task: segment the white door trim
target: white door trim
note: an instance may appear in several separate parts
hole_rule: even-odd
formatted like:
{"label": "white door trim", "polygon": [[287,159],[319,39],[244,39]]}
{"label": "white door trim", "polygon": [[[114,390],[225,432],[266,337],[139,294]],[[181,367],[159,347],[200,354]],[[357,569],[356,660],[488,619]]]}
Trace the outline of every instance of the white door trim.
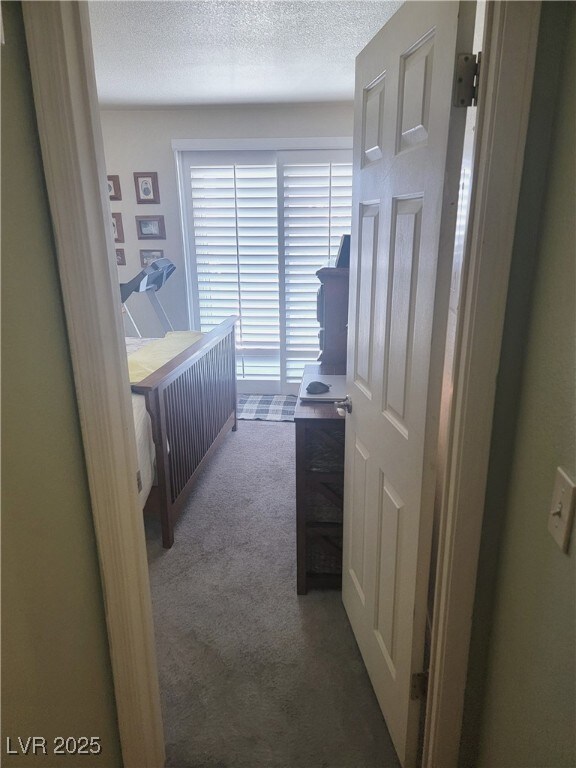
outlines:
{"label": "white door trim", "polygon": [[540,16],[540,2],[502,2],[488,3],[474,165],[476,177],[472,203],[458,333],[446,487],[441,516],[423,763],[424,768],[456,768],[458,761],[479,548],[481,536],[493,414],[509,276],[529,114]]}
{"label": "white door trim", "polygon": [[164,765],[164,745],[142,512],[137,493],[134,431],[119,301],[114,299],[118,286],[106,189],[106,172],[94,73],[87,3],[22,3],[45,176],[53,224],[83,440],[102,581],[118,721],[124,768],[159,768]]}

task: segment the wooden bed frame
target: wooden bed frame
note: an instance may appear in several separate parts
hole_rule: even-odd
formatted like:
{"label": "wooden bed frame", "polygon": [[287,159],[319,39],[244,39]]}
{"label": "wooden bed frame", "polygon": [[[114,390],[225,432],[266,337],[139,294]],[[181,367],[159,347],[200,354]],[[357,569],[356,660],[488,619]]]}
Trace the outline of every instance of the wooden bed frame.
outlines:
{"label": "wooden bed frame", "polygon": [[157,485],[153,486],[145,506],[145,512],[154,511],[160,515],[163,547],[170,548],[174,541],[174,522],[198,473],[229,430],[237,429],[237,405],[235,351],[235,317],[230,317],[159,369],[137,384],[131,385],[132,392],[145,396],[147,410],[151,417],[156,456]]}

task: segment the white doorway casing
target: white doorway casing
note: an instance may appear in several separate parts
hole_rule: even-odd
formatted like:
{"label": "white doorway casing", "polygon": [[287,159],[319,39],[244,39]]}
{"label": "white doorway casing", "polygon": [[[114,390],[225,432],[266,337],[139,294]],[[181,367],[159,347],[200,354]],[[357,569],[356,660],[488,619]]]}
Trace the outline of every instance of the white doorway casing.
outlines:
{"label": "white doorway casing", "polygon": [[164,743],[142,510],[137,494],[135,438],[108,201],[104,157],[93,66],[87,2],[22,3],[45,176],[51,212],[79,412],[101,574],[123,764],[125,768],[160,768],[164,763]]}
{"label": "white doorway casing", "polygon": [[446,482],[442,502],[434,607],[434,618],[424,741],[423,766],[455,768],[458,762],[479,547],[481,535],[495,395],[517,210],[531,100],[540,15],[540,2],[487,2],[477,120],[473,188],[462,279],[461,300],[456,342],[451,417],[448,433]]}

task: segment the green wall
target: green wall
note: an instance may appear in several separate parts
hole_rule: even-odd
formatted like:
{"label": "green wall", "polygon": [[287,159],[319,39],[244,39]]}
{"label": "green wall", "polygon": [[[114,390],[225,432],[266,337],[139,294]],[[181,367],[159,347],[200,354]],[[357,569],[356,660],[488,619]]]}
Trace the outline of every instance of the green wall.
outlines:
{"label": "green wall", "polygon": [[466,704],[460,765],[490,768],[557,768],[575,766],[576,672],[575,666],[576,546],[574,534],[568,555],[561,552],[547,531],[547,515],[557,465],[576,479],[576,350],[575,152],[575,66],[574,51],[576,8],[568,3],[543,3],[532,111],[526,153],[497,397]]}
{"label": "green wall", "polygon": [[[37,134],[20,3],[2,3],[6,42],[1,51],[2,93],[2,489],[2,766],[43,766],[76,765],[114,768],[121,765],[114,699],[96,547],[56,261]],[[6,737],[43,736],[52,740],[56,736],[100,736],[104,751],[100,757],[6,756]]]}

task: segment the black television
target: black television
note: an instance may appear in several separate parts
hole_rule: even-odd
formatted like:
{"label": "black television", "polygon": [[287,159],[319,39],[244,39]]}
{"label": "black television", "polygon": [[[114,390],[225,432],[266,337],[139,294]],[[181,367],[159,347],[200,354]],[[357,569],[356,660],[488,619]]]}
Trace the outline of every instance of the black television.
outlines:
{"label": "black television", "polygon": [[346,234],[342,235],[338,253],[336,259],[335,267],[342,268],[349,268],[350,258],[350,248],[351,234]]}

